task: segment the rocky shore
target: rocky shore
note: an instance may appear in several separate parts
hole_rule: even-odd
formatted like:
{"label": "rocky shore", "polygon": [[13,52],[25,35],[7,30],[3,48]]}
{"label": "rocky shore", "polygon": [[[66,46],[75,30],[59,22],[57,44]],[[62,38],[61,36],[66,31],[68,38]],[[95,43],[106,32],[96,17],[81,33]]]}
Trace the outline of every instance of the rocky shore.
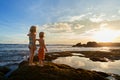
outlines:
{"label": "rocky shore", "polygon": [[[103,62],[110,61],[119,60],[120,58],[120,50],[112,50],[109,52],[93,51],[70,51],[60,52],[56,52],[46,53],[46,56],[45,63],[44,67],[42,67],[38,66],[38,58],[36,55],[34,58],[34,63],[37,65],[33,66],[28,66],[28,62],[26,61],[24,61],[20,63],[18,68],[9,75],[7,79],[3,77],[9,70],[9,68],[5,73],[1,71],[0,72],[0,80],[111,80],[107,78],[110,76],[113,75],[115,76],[113,77],[117,79],[115,80],[120,80],[120,76],[118,75],[117,75],[110,73],[106,73],[94,71],[89,70],[81,69],[80,68],[76,69],[64,64],[56,64],[51,62],[59,57],[64,57],[73,56],[73,54],[71,53],[81,54],[83,55],[77,55],[77,56],[90,58],[91,60],[95,61],[99,61]],[[1,70],[3,70],[2,68]]]}

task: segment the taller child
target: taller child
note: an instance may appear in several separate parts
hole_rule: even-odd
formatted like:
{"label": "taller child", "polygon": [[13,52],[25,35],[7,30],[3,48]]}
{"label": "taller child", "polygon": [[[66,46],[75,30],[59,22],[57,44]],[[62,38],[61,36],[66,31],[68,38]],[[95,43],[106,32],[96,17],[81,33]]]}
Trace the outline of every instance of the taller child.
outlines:
{"label": "taller child", "polygon": [[34,65],[33,61],[34,55],[36,48],[36,26],[31,26],[30,31],[29,29],[29,34],[27,34],[29,37],[29,47],[28,45],[30,53],[29,58],[29,65]]}

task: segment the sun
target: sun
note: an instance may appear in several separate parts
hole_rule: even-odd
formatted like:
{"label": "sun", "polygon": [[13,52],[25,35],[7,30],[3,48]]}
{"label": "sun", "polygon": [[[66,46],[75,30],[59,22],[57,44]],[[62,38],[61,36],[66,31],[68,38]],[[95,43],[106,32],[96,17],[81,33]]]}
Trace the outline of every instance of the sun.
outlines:
{"label": "sun", "polygon": [[93,38],[95,41],[100,42],[111,42],[115,40],[115,39],[118,35],[118,33],[116,31],[104,28],[94,33]]}

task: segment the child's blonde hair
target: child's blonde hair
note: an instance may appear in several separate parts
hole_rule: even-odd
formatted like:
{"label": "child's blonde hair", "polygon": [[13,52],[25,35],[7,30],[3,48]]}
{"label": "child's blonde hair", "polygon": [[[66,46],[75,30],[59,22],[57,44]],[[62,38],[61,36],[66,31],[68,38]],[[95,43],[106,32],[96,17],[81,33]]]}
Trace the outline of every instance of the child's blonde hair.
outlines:
{"label": "child's blonde hair", "polygon": [[30,31],[28,32],[32,33],[36,33],[36,26],[31,26]]}
{"label": "child's blonde hair", "polygon": [[44,32],[40,32],[39,35],[40,38],[43,38],[44,36]]}

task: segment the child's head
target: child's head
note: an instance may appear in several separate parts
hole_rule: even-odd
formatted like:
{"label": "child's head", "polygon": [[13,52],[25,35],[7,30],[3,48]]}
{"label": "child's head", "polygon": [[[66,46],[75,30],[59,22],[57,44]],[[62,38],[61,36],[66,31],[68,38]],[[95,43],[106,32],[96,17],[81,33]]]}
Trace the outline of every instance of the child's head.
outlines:
{"label": "child's head", "polygon": [[30,31],[30,33],[36,33],[36,26],[31,26]]}
{"label": "child's head", "polygon": [[43,38],[44,36],[44,32],[40,32],[39,35],[40,38]]}

